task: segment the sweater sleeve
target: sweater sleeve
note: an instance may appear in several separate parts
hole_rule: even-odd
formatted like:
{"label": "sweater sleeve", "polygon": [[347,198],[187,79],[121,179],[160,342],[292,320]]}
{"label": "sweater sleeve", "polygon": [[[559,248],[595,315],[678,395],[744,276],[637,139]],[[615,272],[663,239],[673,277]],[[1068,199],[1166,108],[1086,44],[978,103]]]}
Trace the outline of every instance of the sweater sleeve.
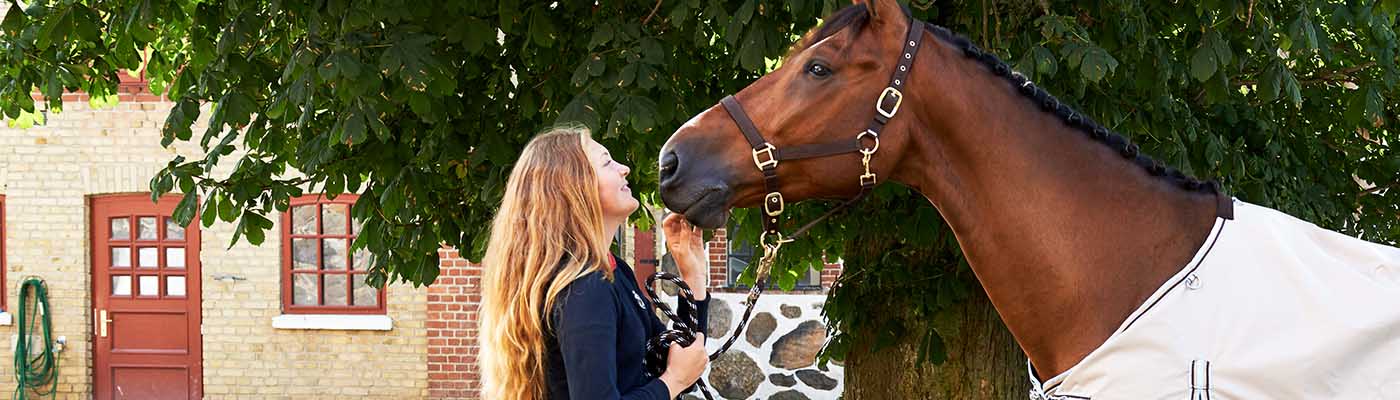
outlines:
{"label": "sweater sleeve", "polygon": [[636,400],[669,400],[669,390],[661,380],[655,379],[645,385],[626,393],[620,393],[617,383],[617,345],[620,313],[618,300],[610,286],[596,276],[587,276],[577,280],[568,287],[556,306],[556,332],[563,360],[570,398],[575,399]]}

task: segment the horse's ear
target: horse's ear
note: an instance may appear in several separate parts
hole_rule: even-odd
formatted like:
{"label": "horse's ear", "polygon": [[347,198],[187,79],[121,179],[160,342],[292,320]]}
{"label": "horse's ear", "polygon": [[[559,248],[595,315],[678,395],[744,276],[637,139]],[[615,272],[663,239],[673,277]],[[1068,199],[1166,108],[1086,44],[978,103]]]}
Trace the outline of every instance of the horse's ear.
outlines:
{"label": "horse's ear", "polygon": [[884,22],[883,20],[891,18],[898,18],[903,15],[901,7],[896,0],[853,0],[853,4],[865,4],[871,18],[871,21],[878,24]]}
{"label": "horse's ear", "polygon": [[868,11],[873,18],[878,18],[878,11],[876,5],[875,6],[876,0],[852,0],[852,5],[865,4]]}

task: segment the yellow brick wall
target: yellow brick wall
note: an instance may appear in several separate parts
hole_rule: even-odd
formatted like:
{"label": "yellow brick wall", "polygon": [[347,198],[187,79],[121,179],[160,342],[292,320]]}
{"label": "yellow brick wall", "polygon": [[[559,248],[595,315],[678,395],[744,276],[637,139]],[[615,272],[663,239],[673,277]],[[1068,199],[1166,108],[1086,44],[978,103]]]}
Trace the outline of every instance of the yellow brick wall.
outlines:
{"label": "yellow brick wall", "polygon": [[[109,109],[91,110],[85,102],[71,102],[63,113],[49,116],[49,124],[24,130],[0,125],[0,194],[6,195],[7,305],[10,310],[18,306],[15,296],[19,280],[33,274],[48,281],[55,336],[66,336],[69,345],[60,358],[59,398],[87,399],[92,394],[91,343],[92,325],[87,214],[87,197],[96,194],[146,192],[151,177],[178,152],[161,148],[159,132],[171,103],[123,103]],[[272,328],[272,319],[280,314],[280,227],[275,227],[260,248],[242,242],[227,250],[234,225],[221,222],[202,230],[203,338],[204,392],[207,398],[424,398],[427,394],[426,290],[400,285],[389,288],[387,302],[394,329],[389,331],[284,330]],[[0,363],[0,399],[10,398],[14,382],[12,363]],[[196,146],[181,145],[178,153],[191,157],[202,157]],[[14,326],[0,326],[0,338],[7,339],[17,331]],[[213,280],[213,276],[238,276],[247,280]],[[10,359],[10,347],[4,346],[4,359]],[[225,158],[225,169],[237,158]],[[196,138],[204,130],[196,125]]]}

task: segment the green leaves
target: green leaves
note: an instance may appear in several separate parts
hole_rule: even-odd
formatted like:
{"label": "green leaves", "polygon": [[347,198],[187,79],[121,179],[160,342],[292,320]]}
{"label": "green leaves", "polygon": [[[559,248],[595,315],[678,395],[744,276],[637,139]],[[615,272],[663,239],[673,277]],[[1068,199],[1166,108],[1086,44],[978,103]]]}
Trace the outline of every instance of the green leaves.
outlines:
{"label": "green leaves", "polygon": [[1369,85],[1349,94],[1345,114],[1346,120],[1356,125],[1375,127],[1380,127],[1384,120],[1384,107],[1381,92],[1376,85]]}
{"label": "green leaves", "polygon": [[55,8],[49,15],[47,15],[35,38],[35,47],[41,50],[47,49],[52,42],[65,40],[68,33],[72,30],[71,7]]}
{"label": "green leaves", "polygon": [[5,15],[3,21],[0,21],[0,31],[3,31],[6,35],[13,36],[18,35],[21,29],[28,20],[23,10],[19,8],[19,2],[12,2],[9,9]]}
{"label": "green leaves", "polygon": [[192,221],[198,201],[198,193],[192,192],[186,192],[176,207],[172,214],[172,218],[180,225],[187,225]]}
{"label": "green leaves", "polygon": [[1279,98],[1281,94],[1287,96],[1295,106],[1301,106],[1302,101],[1300,85],[1296,78],[1284,63],[1276,60],[1267,67],[1259,82],[1259,93],[1262,100],[1266,102],[1271,102]]}
{"label": "green leaves", "polygon": [[1224,40],[1218,31],[1212,30],[1203,35],[1202,40],[1192,53],[1190,61],[1190,75],[1198,81],[1204,82],[1211,78],[1219,70],[1229,65],[1233,57],[1229,44]]}
{"label": "green leaves", "polygon": [[556,33],[553,23],[545,12],[545,7],[536,7],[532,13],[529,32],[531,38],[536,45],[547,48],[552,46],[554,42]]}
{"label": "green leaves", "polygon": [[1302,13],[1290,24],[1288,34],[1292,41],[1293,46],[1290,50],[1306,50],[1319,48],[1319,42],[1317,29],[1312,22],[1307,13]]}
{"label": "green leaves", "polygon": [[611,26],[597,26],[594,31],[586,47],[589,51],[595,49],[599,46],[606,44],[613,39],[614,33],[614,28]]}
{"label": "green leaves", "polygon": [[463,36],[462,41],[470,53],[478,53],[490,44],[495,42],[496,37],[494,28],[485,21],[477,18],[468,18],[463,23],[459,25],[459,29],[463,30],[462,34]]}
{"label": "green leaves", "polygon": [[1082,61],[1080,63],[1080,69],[1083,76],[1091,82],[1098,82],[1103,79],[1118,67],[1118,61],[1110,55],[1104,49],[1097,47],[1090,47],[1083,55]]}

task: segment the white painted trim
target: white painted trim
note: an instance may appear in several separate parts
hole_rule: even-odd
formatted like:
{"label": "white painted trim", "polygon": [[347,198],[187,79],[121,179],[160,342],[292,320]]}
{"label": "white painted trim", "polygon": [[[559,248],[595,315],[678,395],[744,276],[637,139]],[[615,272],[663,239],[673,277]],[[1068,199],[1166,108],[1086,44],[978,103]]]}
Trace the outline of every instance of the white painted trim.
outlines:
{"label": "white painted trim", "polygon": [[9,312],[0,311],[0,326],[6,326],[13,325],[13,318],[12,314],[8,313]]}
{"label": "white painted trim", "polygon": [[387,331],[393,329],[393,322],[391,318],[385,315],[347,315],[325,314],[285,314],[277,316],[272,319],[272,327],[278,329],[307,330],[372,330]]}

